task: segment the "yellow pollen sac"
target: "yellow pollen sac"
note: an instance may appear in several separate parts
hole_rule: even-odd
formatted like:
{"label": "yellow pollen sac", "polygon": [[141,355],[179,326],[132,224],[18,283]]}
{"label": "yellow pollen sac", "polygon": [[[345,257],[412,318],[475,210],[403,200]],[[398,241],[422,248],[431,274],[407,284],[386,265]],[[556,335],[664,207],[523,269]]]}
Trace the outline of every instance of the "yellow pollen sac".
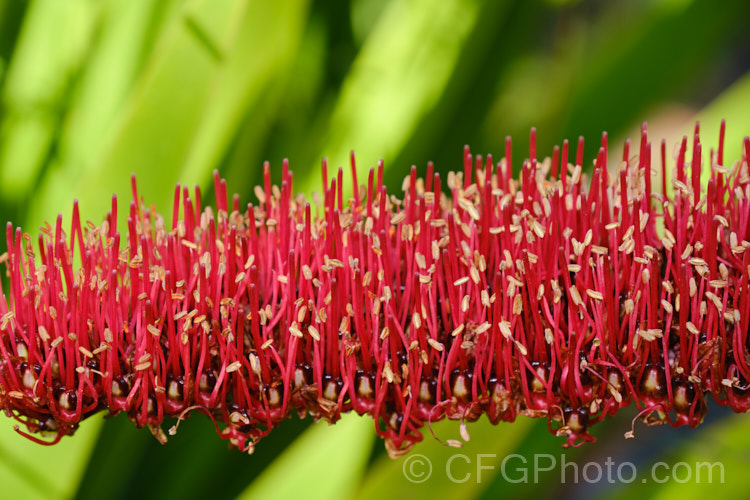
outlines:
{"label": "yellow pollen sac", "polygon": [[567,423],[568,426],[573,432],[578,433],[585,431],[586,427],[582,421],[580,416],[576,413],[572,413],[569,417]]}
{"label": "yellow pollen sac", "polygon": [[305,376],[303,370],[299,368],[297,368],[294,373],[294,384],[296,388],[298,388],[302,387],[305,383]]}
{"label": "yellow pollen sac", "polygon": [[112,390],[111,388],[112,394],[116,397],[125,397],[127,394],[121,389],[120,384],[113,380],[112,385],[111,383]]}
{"label": "yellow pollen sac", "polygon": [[373,395],[373,388],[371,385],[369,377],[361,377],[357,391],[360,396],[366,399],[372,399]]}
{"label": "yellow pollen sac", "polygon": [[281,404],[281,396],[279,391],[276,387],[272,387],[268,389],[268,401],[271,406],[276,407]]}
{"label": "yellow pollen sac", "polygon": [[683,409],[689,407],[690,403],[688,399],[687,388],[682,386],[676,386],[673,393],[673,398],[674,404],[677,409]]}
{"label": "yellow pollen sac", "polygon": [[333,381],[329,381],[326,385],[323,395],[326,399],[332,400],[336,400],[338,397],[338,388],[337,384]]}
{"label": "yellow pollen sac", "polygon": [[168,398],[172,400],[178,401],[182,400],[182,392],[180,386],[177,381],[173,381],[170,382],[167,393]]}
{"label": "yellow pollen sac", "polygon": [[31,369],[27,368],[23,374],[23,384],[25,388],[29,389],[33,389],[37,379],[35,374]]}
{"label": "yellow pollen sac", "polygon": [[452,390],[454,396],[460,399],[465,399],[469,396],[471,389],[467,385],[467,378],[463,374],[459,374],[454,382]]}
{"label": "yellow pollen sac", "polygon": [[59,397],[58,402],[59,406],[65,410],[70,411],[74,409],[74,405],[72,403],[70,395],[68,392],[63,392]]}
{"label": "yellow pollen sac", "polygon": [[420,385],[419,400],[426,403],[431,401],[432,397],[429,384],[427,381],[422,381]]}

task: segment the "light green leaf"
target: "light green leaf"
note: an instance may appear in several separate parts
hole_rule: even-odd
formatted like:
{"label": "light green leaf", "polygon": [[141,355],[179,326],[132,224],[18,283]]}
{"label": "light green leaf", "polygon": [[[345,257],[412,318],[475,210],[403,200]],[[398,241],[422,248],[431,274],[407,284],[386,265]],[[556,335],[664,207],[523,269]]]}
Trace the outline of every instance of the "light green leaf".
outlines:
{"label": "light green leaf", "polygon": [[2,498],[47,499],[53,498],[58,499],[71,498],[76,491],[78,483],[82,475],[102,422],[102,416],[95,416],[83,422],[73,437],[64,437],[57,445],[46,447],[32,442],[16,433],[10,420],[4,417],[0,421],[0,479]]}
{"label": "light green leaf", "polygon": [[227,58],[217,71],[210,89],[212,96],[210,106],[206,107],[201,118],[201,125],[194,136],[180,178],[206,180],[209,172],[217,166],[237,132],[244,114],[264,106],[263,98],[269,89],[282,83],[294,59],[302,35],[307,8],[305,0],[294,0],[282,2],[251,1],[246,12],[236,12],[237,17],[244,20],[239,32],[223,41]]}
{"label": "light green leaf", "polygon": [[[726,119],[726,129],[724,158],[726,167],[731,168],[733,162],[741,160],[743,152],[743,138],[750,135],[750,115],[747,107],[750,102],[750,73],[746,73],[702,110],[698,114],[692,122],[686,125],[684,132],[691,139],[692,130],[695,120],[700,121],[701,129],[701,140],[716,150],[718,143],[720,125],[722,119]],[[704,150],[704,158],[707,163],[708,150]],[[674,138],[678,140],[682,138]]]}
{"label": "light green leaf", "polygon": [[[502,423],[498,426],[492,425],[485,417],[476,422],[466,425],[471,439],[459,449],[446,446],[432,436],[428,430],[424,429],[424,441],[416,445],[410,453],[395,460],[383,455],[370,469],[358,495],[359,499],[416,498],[431,500],[437,498],[471,498],[480,494],[500,472],[499,465],[506,455],[513,452],[532,427],[533,421],[528,418],[520,418],[512,424]],[[445,443],[448,439],[460,440],[459,422],[445,420],[432,425],[435,435]]]}
{"label": "light green leaf", "polygon": [[[200,0],[185,5],[165,28],[126,102],[112,119],[113,123],[98,135],[80,135],[81,140],[97,142],[93,149],[99,152],[92,161],[79,164],[73,161],[53,164],[40,189],[40,200],[30,217],[33,227],[60,211],[65,215],[70,213],[71,193],[88,201],[81,211],[85,219],[101,220],[109,206],[111,193],[118,193],[121,199],[129,200],[129,172],[135,172],[138,178],[140,195],[149,203],[153,202],[167,217],[173,191],[172,187],[178,180],[188,185],[203,183],[224,152],[239,125],[243,107],[253,102],[267,86],[271,85],[295,49],[294,40],[288,33],[299,31],[305,16],[304,2],[297,0],[272,2],[237,0],[218,3]],[[124,221],[126,205],[120,208],[120,220]]]}
{"label": "light green leaf", "polygon": [[[360,161],[358,166],[360,177],[383,156],[387,166],[408,140],[422,116],[436,104],[455,67],[463,44],[476,22],[481,2],[472,0],[448,0],[436,3],[424,0],[406,2],[391,2],[381,15],[358,55],[343,85],[332,115],[320,157],[328,156],[333,167],[348,165],[348,152],[354,148]],[[319,189],[319,177],[313,176],[300,188],[306,192]]]}
{"label": "light green leaf", "polygon": [[341,498],[351,498],[356,491],[358,483],[365,468],[375,434],[372,419],[354,414],[346,414],[332,427],[323,422],[316,423],[299,438],[258,478],[240,495],[239,499],[276,499],[293,498],[303,492],[306,500]]}
{"label": "light green leaf", "polygon": [[687,442],[677,454],[666,459],[669,467],[659,467],[653,472],[658,480],[669,479],[664,485],[656,486],[653,498],[660,499],[702,500],[712,496],[720,487],[723,495],[733,493],[738,497],[743,497],[747,489],[747,470],[750,465],[750,423],[747,419],[747,415],[734,415],[711,424],[711,431],[702,433]]}
{"label": "light green leaf", "polygon": [[29,7],[8,71],[2,91],[2,100],[6,112],[0,130],[0,192],[6,200],[22,200],[27,196],[45,162],[46,157],[53,145],[54,136],[69,87],[85,56],[98,19],[99,7],[98,3],[79,0],[62,2],[55,0],[36,0]]}
{"label": "light green leaf", "polygon": [[[69,111],[63,124],[58,155],[56,161],[62,164],[61,168],[74,177],[85,175],[104,145],[103,140],[111,130],[141,68],[145,52],[151,49],[149,42],[154,29],[158,28],[160,18],[173,19],[179,4],[174,0],[158,4],[150,2],[134,2],[127,0],[110,0],[102,4],[100,32],[79,80],[70,98]],[[167,11],[163,16],[159,10]]]}

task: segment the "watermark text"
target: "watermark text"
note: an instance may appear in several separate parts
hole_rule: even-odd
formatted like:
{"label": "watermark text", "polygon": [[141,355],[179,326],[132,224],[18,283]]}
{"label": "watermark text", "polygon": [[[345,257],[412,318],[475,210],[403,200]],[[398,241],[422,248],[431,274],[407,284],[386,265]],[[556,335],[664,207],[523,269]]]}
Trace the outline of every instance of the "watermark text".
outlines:
{"label": "watermark text", "polygon": [[444,460],[431,459],[424,455],[414,454],[407,456],[403,463],[403,473],[406,479],[415,483],[427,482],[434,474],[441,474],[454,483],[482,482],[494,479],[499,475],[502,480],[508,483],[537,483],[543,480],[548,480],[554,473],[558,476],[561,484],[595,483],[622,484],[632,483],[638,481],[660,483],[674,482],[679,483],[713,483],[720,484],[725,482],[725,471],[723,462],[681,462],[669,463],[661,461],[647,466],[643,465],[639,466],[630,461],[616,461],[611,457],[598,461],[577,461],[569,460],[566,455],[536,454],[529,456],[518,454],[499,456],[495,454],[479,454],[471,455],[456,453]]}

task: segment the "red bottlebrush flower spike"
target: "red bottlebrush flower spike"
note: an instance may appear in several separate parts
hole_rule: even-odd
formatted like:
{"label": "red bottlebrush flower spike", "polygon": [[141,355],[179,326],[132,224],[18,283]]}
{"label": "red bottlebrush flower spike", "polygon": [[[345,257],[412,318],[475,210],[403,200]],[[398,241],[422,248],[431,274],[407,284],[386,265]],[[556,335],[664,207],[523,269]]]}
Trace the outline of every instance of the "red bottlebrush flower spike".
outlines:
{"label": "red bottlebrush flower spike", "polygon": [[430,164],[424,181],[412,167],[399,200],[382,184],[383,165],[371,171],[365,187],[354,182],[354,196],[346,201],[342,194],[343,171],[329,181],[324,163],[325,198],[315,208],[293,193],[292,174],[284,162],[281,187],[271,186],[269,166],[265,165],[264,187],[256,187],[257,205],[241,206],[237,195],[230,206],[224,182],[215,174],[216,209],[201,207],[201,193],[177,186],[171,222],[145,208],[134,185],[125,238],[117,231],[117,198],[103,224],[82,226],[76,204],[69,234],[61,221],[42,230],[36,250],[29,237],[8,224],[6,261],[11,299],[0,302],[0,406],[27,429],[17,431],[40,443],[37,432],[58,439],[74,432],[81,420],[98,411],[125,412],[139,426],[150,426],[159,439],[167,439],[159,427],[167,416],[181,419],[196,410],[213,418],[220,436],[246,451],[293,411],[334,422],[346,411],[371,415],[392,456],[400,454],[422,439],[421,428],[443,417],[471,421],[485,413],[494,424],[524,415],[547,418],[551,432],[567,437],[566,446],[593,440],[591,426],[632,403],[646,422],[697,426],[706,414],[705,392],[739,413],[750,409],[748,338],[750,315],[750,140],[744,139],[745,156],[730,169],[723,166],[723,124],[718,153],[709,155],[710,181],[702,189],[702,149],[696,130],[689,162],[689,141],[683,138],[670,179],[675,194],[667,194],[666,146],[662,141],[659,183],[652,178],[651,148],[644,125],[638,156],[631,156],[628,143],[618,169],[608,171],[606,133],[589,183],[581,168],[583,142],[579,140],[576,165],[568,165],[568,142],[548,160],[537,162],[533,130],[530,155],[516,181],[511,176],[509,140],[504,161],[474,157],[465,148],[463,172],[447,176],[448,197]]}

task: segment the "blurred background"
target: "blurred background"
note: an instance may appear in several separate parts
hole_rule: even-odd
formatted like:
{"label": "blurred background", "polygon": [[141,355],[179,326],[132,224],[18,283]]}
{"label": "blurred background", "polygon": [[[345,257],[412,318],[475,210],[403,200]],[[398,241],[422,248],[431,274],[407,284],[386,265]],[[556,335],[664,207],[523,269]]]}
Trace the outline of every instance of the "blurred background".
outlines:
{"label": "blurred background", "polygon": [[[128,202],[130,173],[135,171],[144,200],[168,212],[175,182],[208,188],[212,169],[219,169],[232,191],[249,201],[265,159],[271,162],[274,180],[279,180],[281,160],[289,157],[297,191],[319,191],[321,158],[327,156],[333,167],[348,166],[347,152],[355,149],[361,173],[384,158],[387,180],[399,185],[413,163],[423,172],[428,159],[442,172],[461,167],[462,145],[470,144],[474,153],[502,155],[505,135],[513,136],[517,169],[527,153],[530,126],[537,126],[540,156],[550,155],[553,145],[586,136],[585,168],[591,166],[603,129],[609,132],[612,156],[619,158],[621,143],[647,119],[653,139],[668,138],[670,146],[700,118],[704,143],[716,147],[720,118],[727,118],[727,163],[739,160],[741,138],[750,132],[750,3],[745,0],[579,0],[335,0],[316,2],[300,0],[0,0],[0,217],[35,235],[44,221],[70,213],[74,197],[80,200],[83,218],[100,223],[115,192]],[[564,451],[542,422],[524,419],[494,427],[483,420],[468,427],[472,440],[460,451],[470,459],[454,462],[453,476],[470,478],[462,484],[451,483],[444,466],[455,450],[443,447],[429,435],[414,451],[432,460],[433,476],[417,485],[403,476],[405,458],[390,460],[374,436],[371,419],[347,418],[333,427],[292,418],[260,443],[251,457],[229,449],[201,415],[184,422],[165,447],[123,417],[87,420],[76,435],[51,448],[36,446],[13,433],[11,420],[0,420],[0,481],[3,498],[26,498],[392,498],[401,493],[416,498],[581,497],[657,497],[704,498],[721,486],[744,498],[744,477],[750,462],[750,417],[730,414],[712,403],[706,423],[699,430],[635,427],[636,440],[623,439],[635,410],[594,428],[597,444]],[[501,475],[501,459],[514,453],[533,464],[534,454],[548,454],[556,461],[634,463],[644,475],[652,464],[722,460],[726,484],[672,480],[610,484],[606,474],[598,481],[561,477],[560,467],[516,484]],[[441,423],[433,429],[442,439],[458,438],[458,423]],[[496,455],[483,463],[495,468],[477,473],[477,454]]]}

